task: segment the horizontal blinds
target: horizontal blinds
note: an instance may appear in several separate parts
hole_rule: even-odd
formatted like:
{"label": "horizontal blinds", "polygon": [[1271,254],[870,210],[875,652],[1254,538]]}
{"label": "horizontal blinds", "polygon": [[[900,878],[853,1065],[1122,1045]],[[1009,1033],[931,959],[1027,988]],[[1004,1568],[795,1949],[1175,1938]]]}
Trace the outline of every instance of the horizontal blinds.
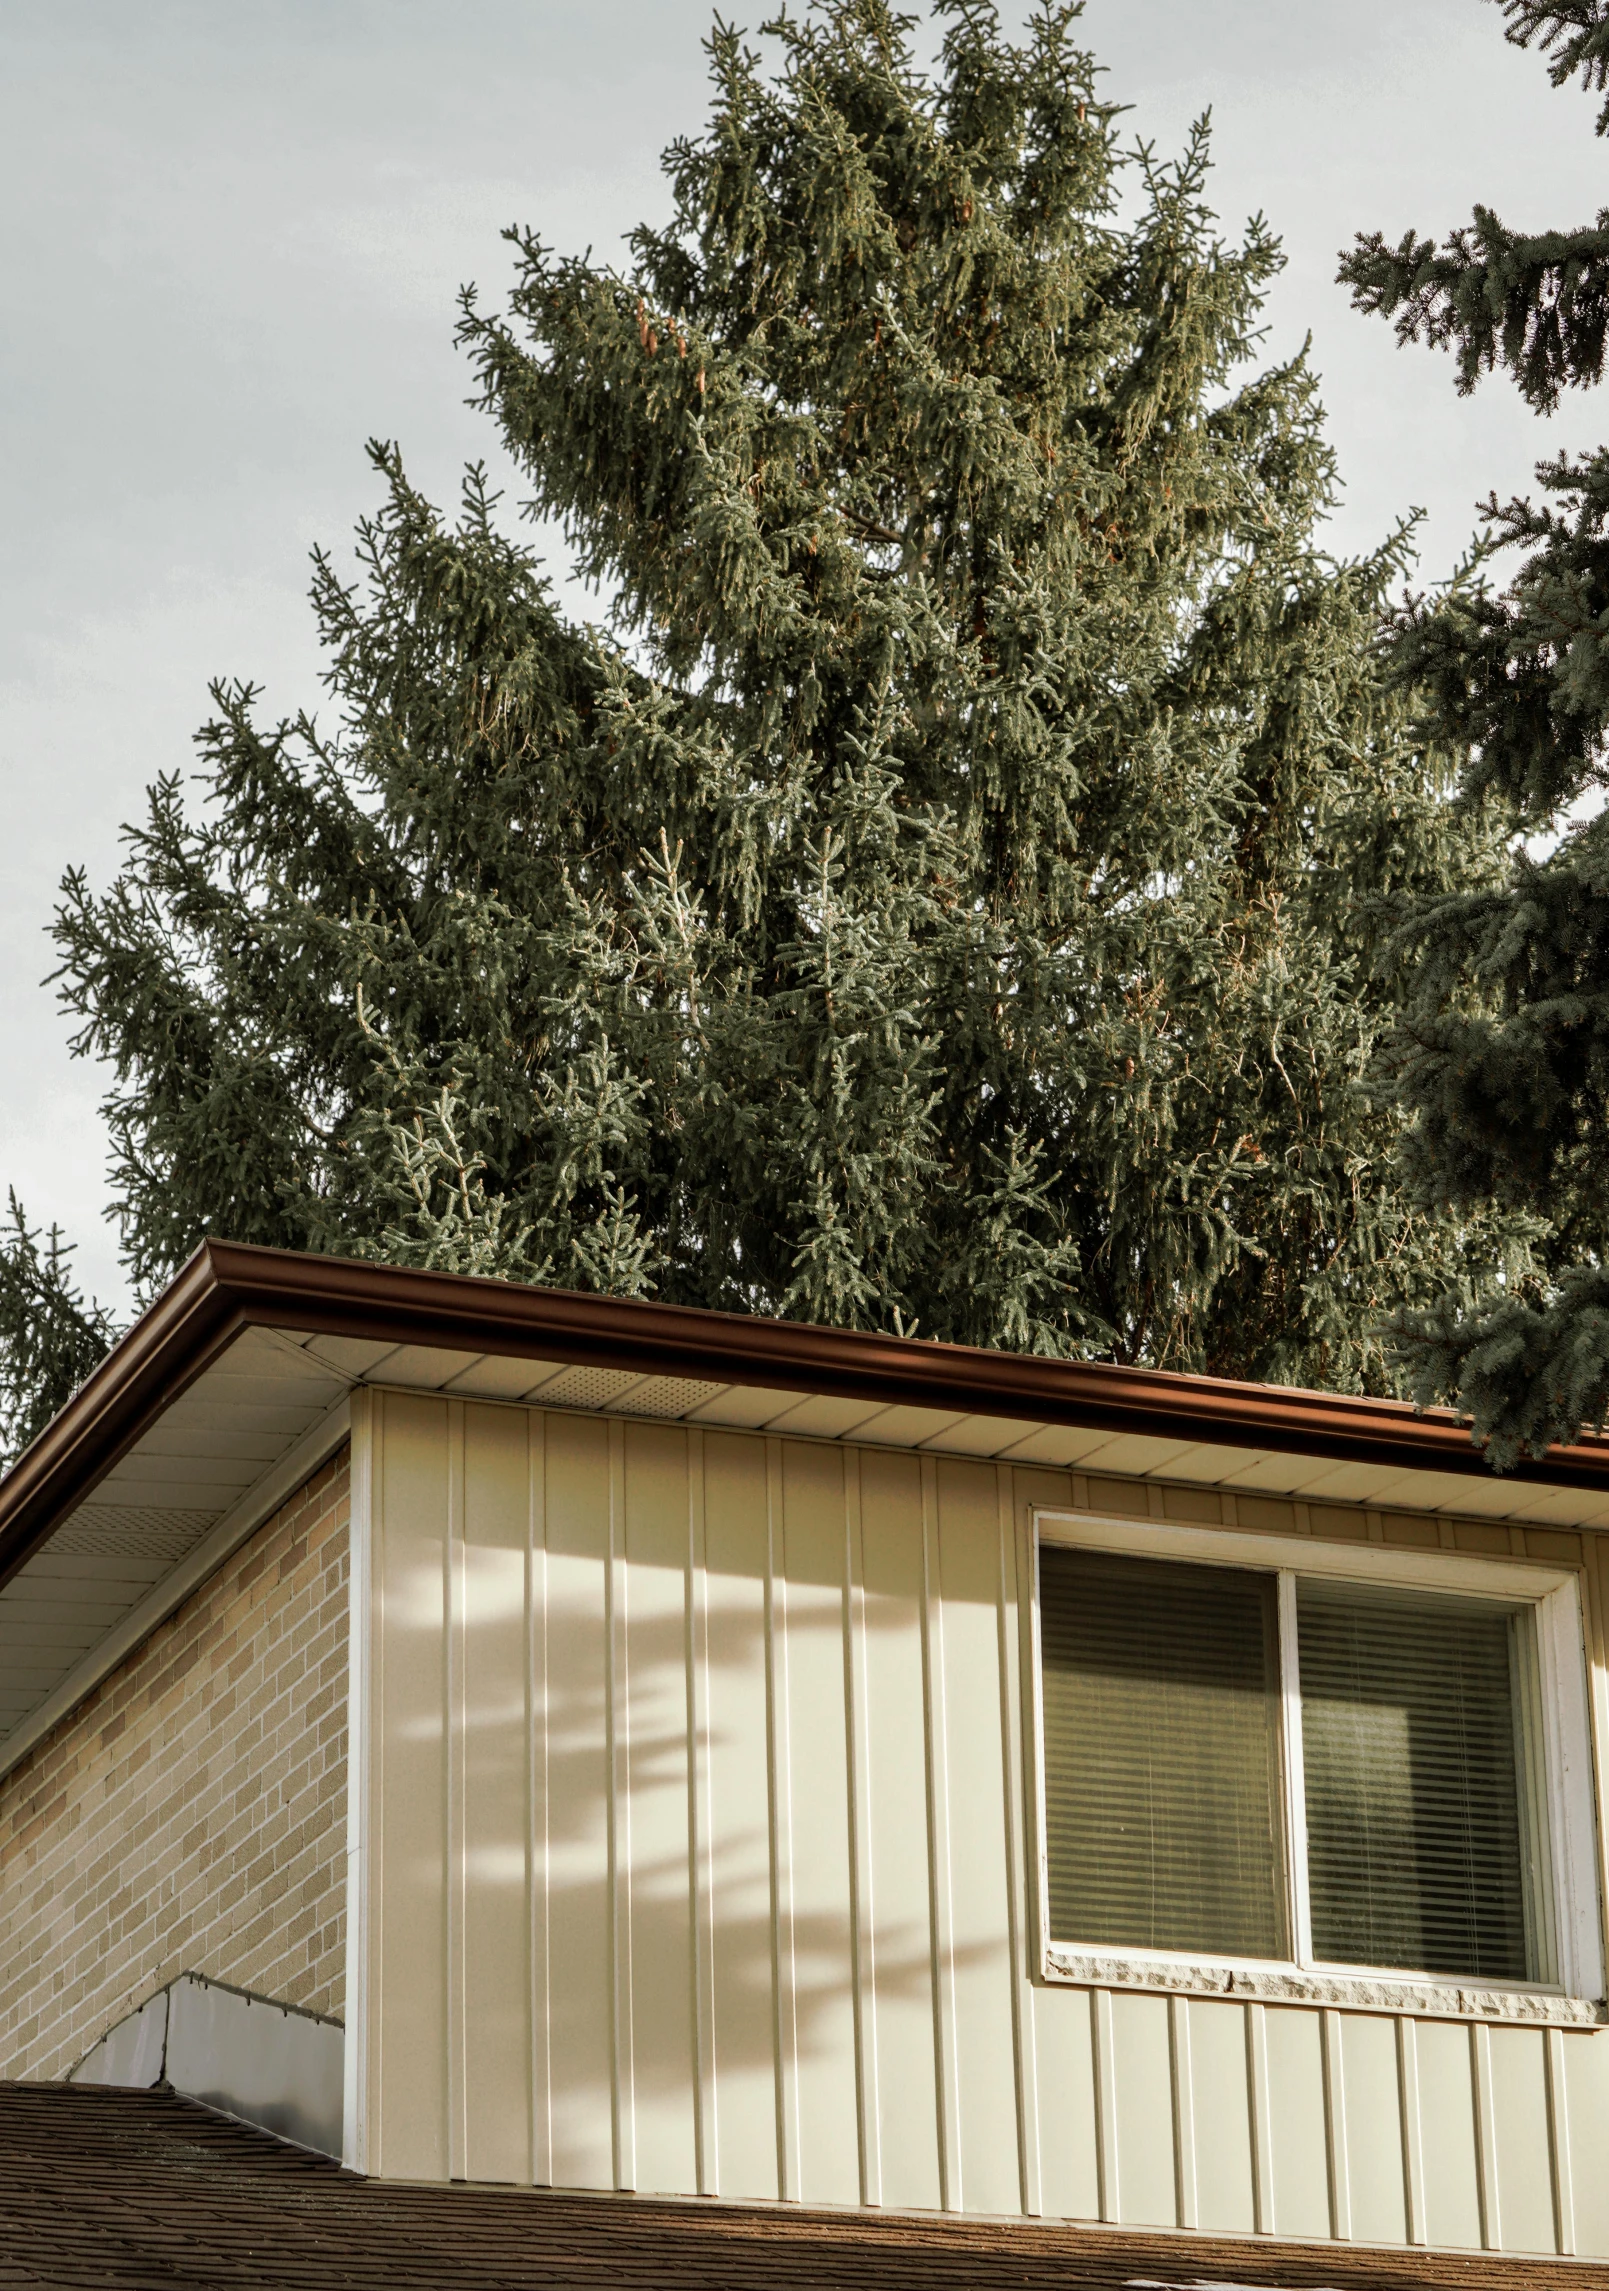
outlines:
{"label": "horizontal blinds", "polygon": [[1274,1577],[1249,1571],[1170,1563],[1046,1546],[1041,1551],[1041,1614],[1049,1903],[1052,1937],[1071,1943],[1274,1957],[1283,1956],[1277,1611]]}
{"label": "horizontal blinds", "polygon": [[1526,1893],[1521,1724],[1525,1699],[1515,1688],[1530,1618],[1481,1602],[1343,1590],[1305,1582],[1298,1587],[1298,1628],[1312,1932],[1319,1960],[1487,1979],[1538,1977]]}

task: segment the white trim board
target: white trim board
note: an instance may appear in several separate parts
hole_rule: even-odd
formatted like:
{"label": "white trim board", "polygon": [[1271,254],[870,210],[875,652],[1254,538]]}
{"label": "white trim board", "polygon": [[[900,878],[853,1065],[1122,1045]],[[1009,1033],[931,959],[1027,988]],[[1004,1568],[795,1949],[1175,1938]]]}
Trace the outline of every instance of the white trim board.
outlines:
{"label": "white trim board", "polygon": [[1140,1517],[1121,1517],[1034,1507],[1035,1532],[1045,1541],[1144,1556],[1193,1560],[1270,1572],[1292,1570],[1305,1575],[1331,1575],[1355,1580],[1531,1601],[1578,1579],[1574,1565],[1516,1557],[1502,1558],[1242,1530]]}
{"label": "white trim board", "polygon": [[351,1467],[348,1589],[347,1771],[345,1856],[346,1947],[343,2079],[343,2164],[359,2174],[369,2171],[367,2103],[370,2041],[370,1818],[375,1737],[370,1718],[373,1670],[374,1395],[361,1386],[350,1395]]}

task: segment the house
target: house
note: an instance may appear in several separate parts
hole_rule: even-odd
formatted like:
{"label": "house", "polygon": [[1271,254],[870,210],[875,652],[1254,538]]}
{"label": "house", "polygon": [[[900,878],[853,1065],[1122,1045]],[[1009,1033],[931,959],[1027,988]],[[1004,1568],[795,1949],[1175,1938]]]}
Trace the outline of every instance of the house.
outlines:
{"label": "house", "polygon": [[375,2193],[475,2185],[715,2199],[698,2217],[737,2221],[779,2201],[875,2226],[897,2214],[1059,2222],[1324,2245],[1282,2280],[1345,2281],[1340,2245],[1399,2248],[1393,2281],[1437,2279],[1439,2251],[1609,2258],[1609,2054],[1603,1936],[1609,1442],[1592,1440],[1496,1478],[1452,1420],[1381,1402],[1030,1358],[209,1243],[0,1485],[0,2065],[17,2122],[105,2125],[106,2110],[181,2093],[343,2160]]}

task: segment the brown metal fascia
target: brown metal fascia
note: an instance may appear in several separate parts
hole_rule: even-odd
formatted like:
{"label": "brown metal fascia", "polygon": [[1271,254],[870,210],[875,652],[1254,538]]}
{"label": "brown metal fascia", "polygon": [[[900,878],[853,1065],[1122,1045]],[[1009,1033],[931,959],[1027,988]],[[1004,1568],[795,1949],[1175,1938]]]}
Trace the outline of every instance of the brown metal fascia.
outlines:
{"label": "brown metal fascia", "polygon": [[[0,1583],[13,1573],[175,1398],[248,1326],[618,1367],[641,1373],[936,1409],[1481,1477],[1487,1470],[1463,1426],[1445,1412],[1419,1414],[1406,1404],[1012,1354],[631,1300],[615,1299],[219,1242],[207,1242],[0,1484]],[[1593,1439],[1516,1467],[1515,1479],[1561,1486],[1609,1488],[1609,1440]]]}
{"label": "brown metal fascia", "polygon": [[[250,1321],[384,1341],[601,1364],[653,1374],[1026,1419],[1159,1437],[1311,1454],[1341,1461],[1488,1475],[1466,1427],[1445,1411],[1421,1413],[1402,1403],[992,1351],[848,1330],[221,1244],[208,1245],[219,1277]],[[1609,1440],[1588,1440],[1516,1467],[1513,1478],[1555,1485],[1609,1487]]]}

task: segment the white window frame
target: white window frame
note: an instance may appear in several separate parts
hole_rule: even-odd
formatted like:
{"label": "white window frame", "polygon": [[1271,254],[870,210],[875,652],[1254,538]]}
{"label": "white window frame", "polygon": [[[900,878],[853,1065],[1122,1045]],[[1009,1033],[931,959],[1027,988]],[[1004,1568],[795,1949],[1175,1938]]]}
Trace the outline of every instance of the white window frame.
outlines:
{"label": "white window frame", "polygon": [[[1169,1523],[1036,1508],[1032,1515],[1032,1709],[1040,1976],[1049,1981],[1221,1993],[1484,2017],[1574,2021],[1598,2019],[1605,1986],[1588,1671],[1578,1571],[1523,1559],[1497,1560]],[[1049,1918],[1039,1554],[1046,1544],[1247,1569],[1276,1576],[1279,1605],[1287,1920],[1296,1953],[1284,1962],[1080,1944],[1052,1935]],[[1552,1902],[1552,1948],[1558,1978],[1544,1983],[1450,1981],[1445,1975],[1322,1963],[1311,1950],[1295,1606],[1297,1578],[1326,1578],[1529,1605],[1534,1610]]]}

